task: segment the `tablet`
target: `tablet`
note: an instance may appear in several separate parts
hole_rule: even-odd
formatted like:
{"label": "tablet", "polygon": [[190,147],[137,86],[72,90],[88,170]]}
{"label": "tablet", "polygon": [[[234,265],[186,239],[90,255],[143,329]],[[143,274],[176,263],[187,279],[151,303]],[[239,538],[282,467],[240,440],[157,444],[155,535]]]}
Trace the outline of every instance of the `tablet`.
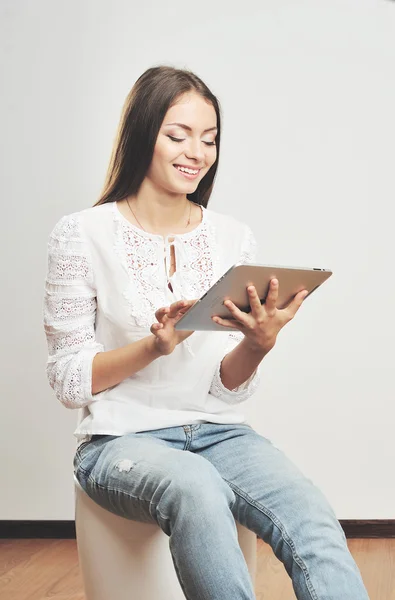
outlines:
{"label": "tablet", "polygon": [[214,331],[233,331],[213,321],[211,317],[215,315],[224,318],[233,319],[232,312],[222,303],[229,298],[237,307],[245,312],[251,311],[247,289],[248,285],[254,285],[263,305],[269,290],[270,280],[274,278],[278,279],[279,285],[279,295],[277,303],[277,309],[285,308],[293,299],[296,294],[305,289],[309,292],[305,299],[332,275],[331,269],[236,263],[199,299],[192,306],[175,325],[175,329],[193,331],[199,330]]}

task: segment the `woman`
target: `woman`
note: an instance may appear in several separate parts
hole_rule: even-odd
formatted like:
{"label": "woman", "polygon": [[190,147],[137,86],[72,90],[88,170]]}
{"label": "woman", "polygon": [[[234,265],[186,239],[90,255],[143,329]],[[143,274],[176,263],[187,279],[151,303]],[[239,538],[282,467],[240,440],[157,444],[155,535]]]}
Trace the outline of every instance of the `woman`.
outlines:
{"label": "woman", "polygon": [[251,312],[242,312],[229,303],[230,319],[218,319],[224,332],[176,331],[173,327],[180,317],[235,261],[255,262],[257,244],[249,225],[207,208],[219,160],[221,124],[219,102],[202,81],[189,71],[162,66],[146,70],[127,96],[102,196],[93,207],[62,217],[49,236],[44,318],[49,351],[47,374],[57,397],[67,408],[80,408],[78,426],[74,434],[78,441],[74,462],[75,474],[88,495],[101,506],[126,518],[157,523],[167,535],[177,575],[186,597],[191,600],[251,599],[255,597],[247,567],[239,547],[235,519],[271,545],[276,556],[284,563],[298,599],[341,600],[363,600],[368,597],[341,526],[323,494],[278,448],[248,425],[238,407],[258,389],[262,359],[274,347],[278,333],[296,314],[307,292],[300,292],[286,309],[277,310],[278,282],[273,279],[266,303],[262,306],[253,287],[249,293]]}

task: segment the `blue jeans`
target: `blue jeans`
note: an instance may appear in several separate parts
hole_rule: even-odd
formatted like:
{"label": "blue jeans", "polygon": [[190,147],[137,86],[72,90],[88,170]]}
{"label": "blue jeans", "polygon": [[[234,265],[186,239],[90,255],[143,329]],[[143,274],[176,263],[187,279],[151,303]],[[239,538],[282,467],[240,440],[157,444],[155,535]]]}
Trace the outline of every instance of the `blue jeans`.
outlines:
{"label": "blue jeans", "polygon": [[291,578],[296,597],[300,600],[369,600],[360,572],[349,550],[343,530],[323,493],[270,441],[256,432],[247,424],[224,424],[205,423],[166,428],[122,435],[97,435],[77,449],[74,459],[75,474],[86,493],[98,504],[111,512],[133,520],[155,523],[169,536],[169,545],[177,576],[187,600],[250,600],[255,598],[250,576],[238,542],[235,519],[269,544]]}

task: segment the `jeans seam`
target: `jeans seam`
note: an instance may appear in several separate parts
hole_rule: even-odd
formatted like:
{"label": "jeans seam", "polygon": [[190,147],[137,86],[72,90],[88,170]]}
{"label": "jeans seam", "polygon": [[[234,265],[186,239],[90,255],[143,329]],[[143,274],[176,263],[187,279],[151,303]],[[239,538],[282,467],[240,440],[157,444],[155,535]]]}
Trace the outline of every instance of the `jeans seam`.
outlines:
{"label": "jeans seam", "polygon": [[252,498],[237,486],[224,478],[224,481],[230,486],[234,493],[241,497],[250,504],[255,507],[271,519],[275,525],[281,532],[283,539],[290,547],[295,561],[304,573],[308,590],[311,596],[312,600],[319,600],[310,578],[307,567],[296,551],[295,546],[291,538],[287,532],[284,526],[274,514],[274,513]]}

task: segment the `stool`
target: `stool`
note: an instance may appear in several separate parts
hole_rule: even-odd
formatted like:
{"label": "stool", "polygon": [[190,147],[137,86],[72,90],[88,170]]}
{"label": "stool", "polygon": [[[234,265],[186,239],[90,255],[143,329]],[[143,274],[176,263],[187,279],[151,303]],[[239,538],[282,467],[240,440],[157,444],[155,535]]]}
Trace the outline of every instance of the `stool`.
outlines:
{"label": "stool", "polygon": [[[178,580],[169,547],[169,538],[156,523],[148,523],[136,521],[119,516],[103,508],[92,500],[83,489],[74,474],[75,492],[75,521],[77,546],[82,578],[85,590],[86,600],[182,600],[186,599]],[[255,584],[257,550],[257,535],[236,521],[239,543],[245,559],[253,584]]]}

